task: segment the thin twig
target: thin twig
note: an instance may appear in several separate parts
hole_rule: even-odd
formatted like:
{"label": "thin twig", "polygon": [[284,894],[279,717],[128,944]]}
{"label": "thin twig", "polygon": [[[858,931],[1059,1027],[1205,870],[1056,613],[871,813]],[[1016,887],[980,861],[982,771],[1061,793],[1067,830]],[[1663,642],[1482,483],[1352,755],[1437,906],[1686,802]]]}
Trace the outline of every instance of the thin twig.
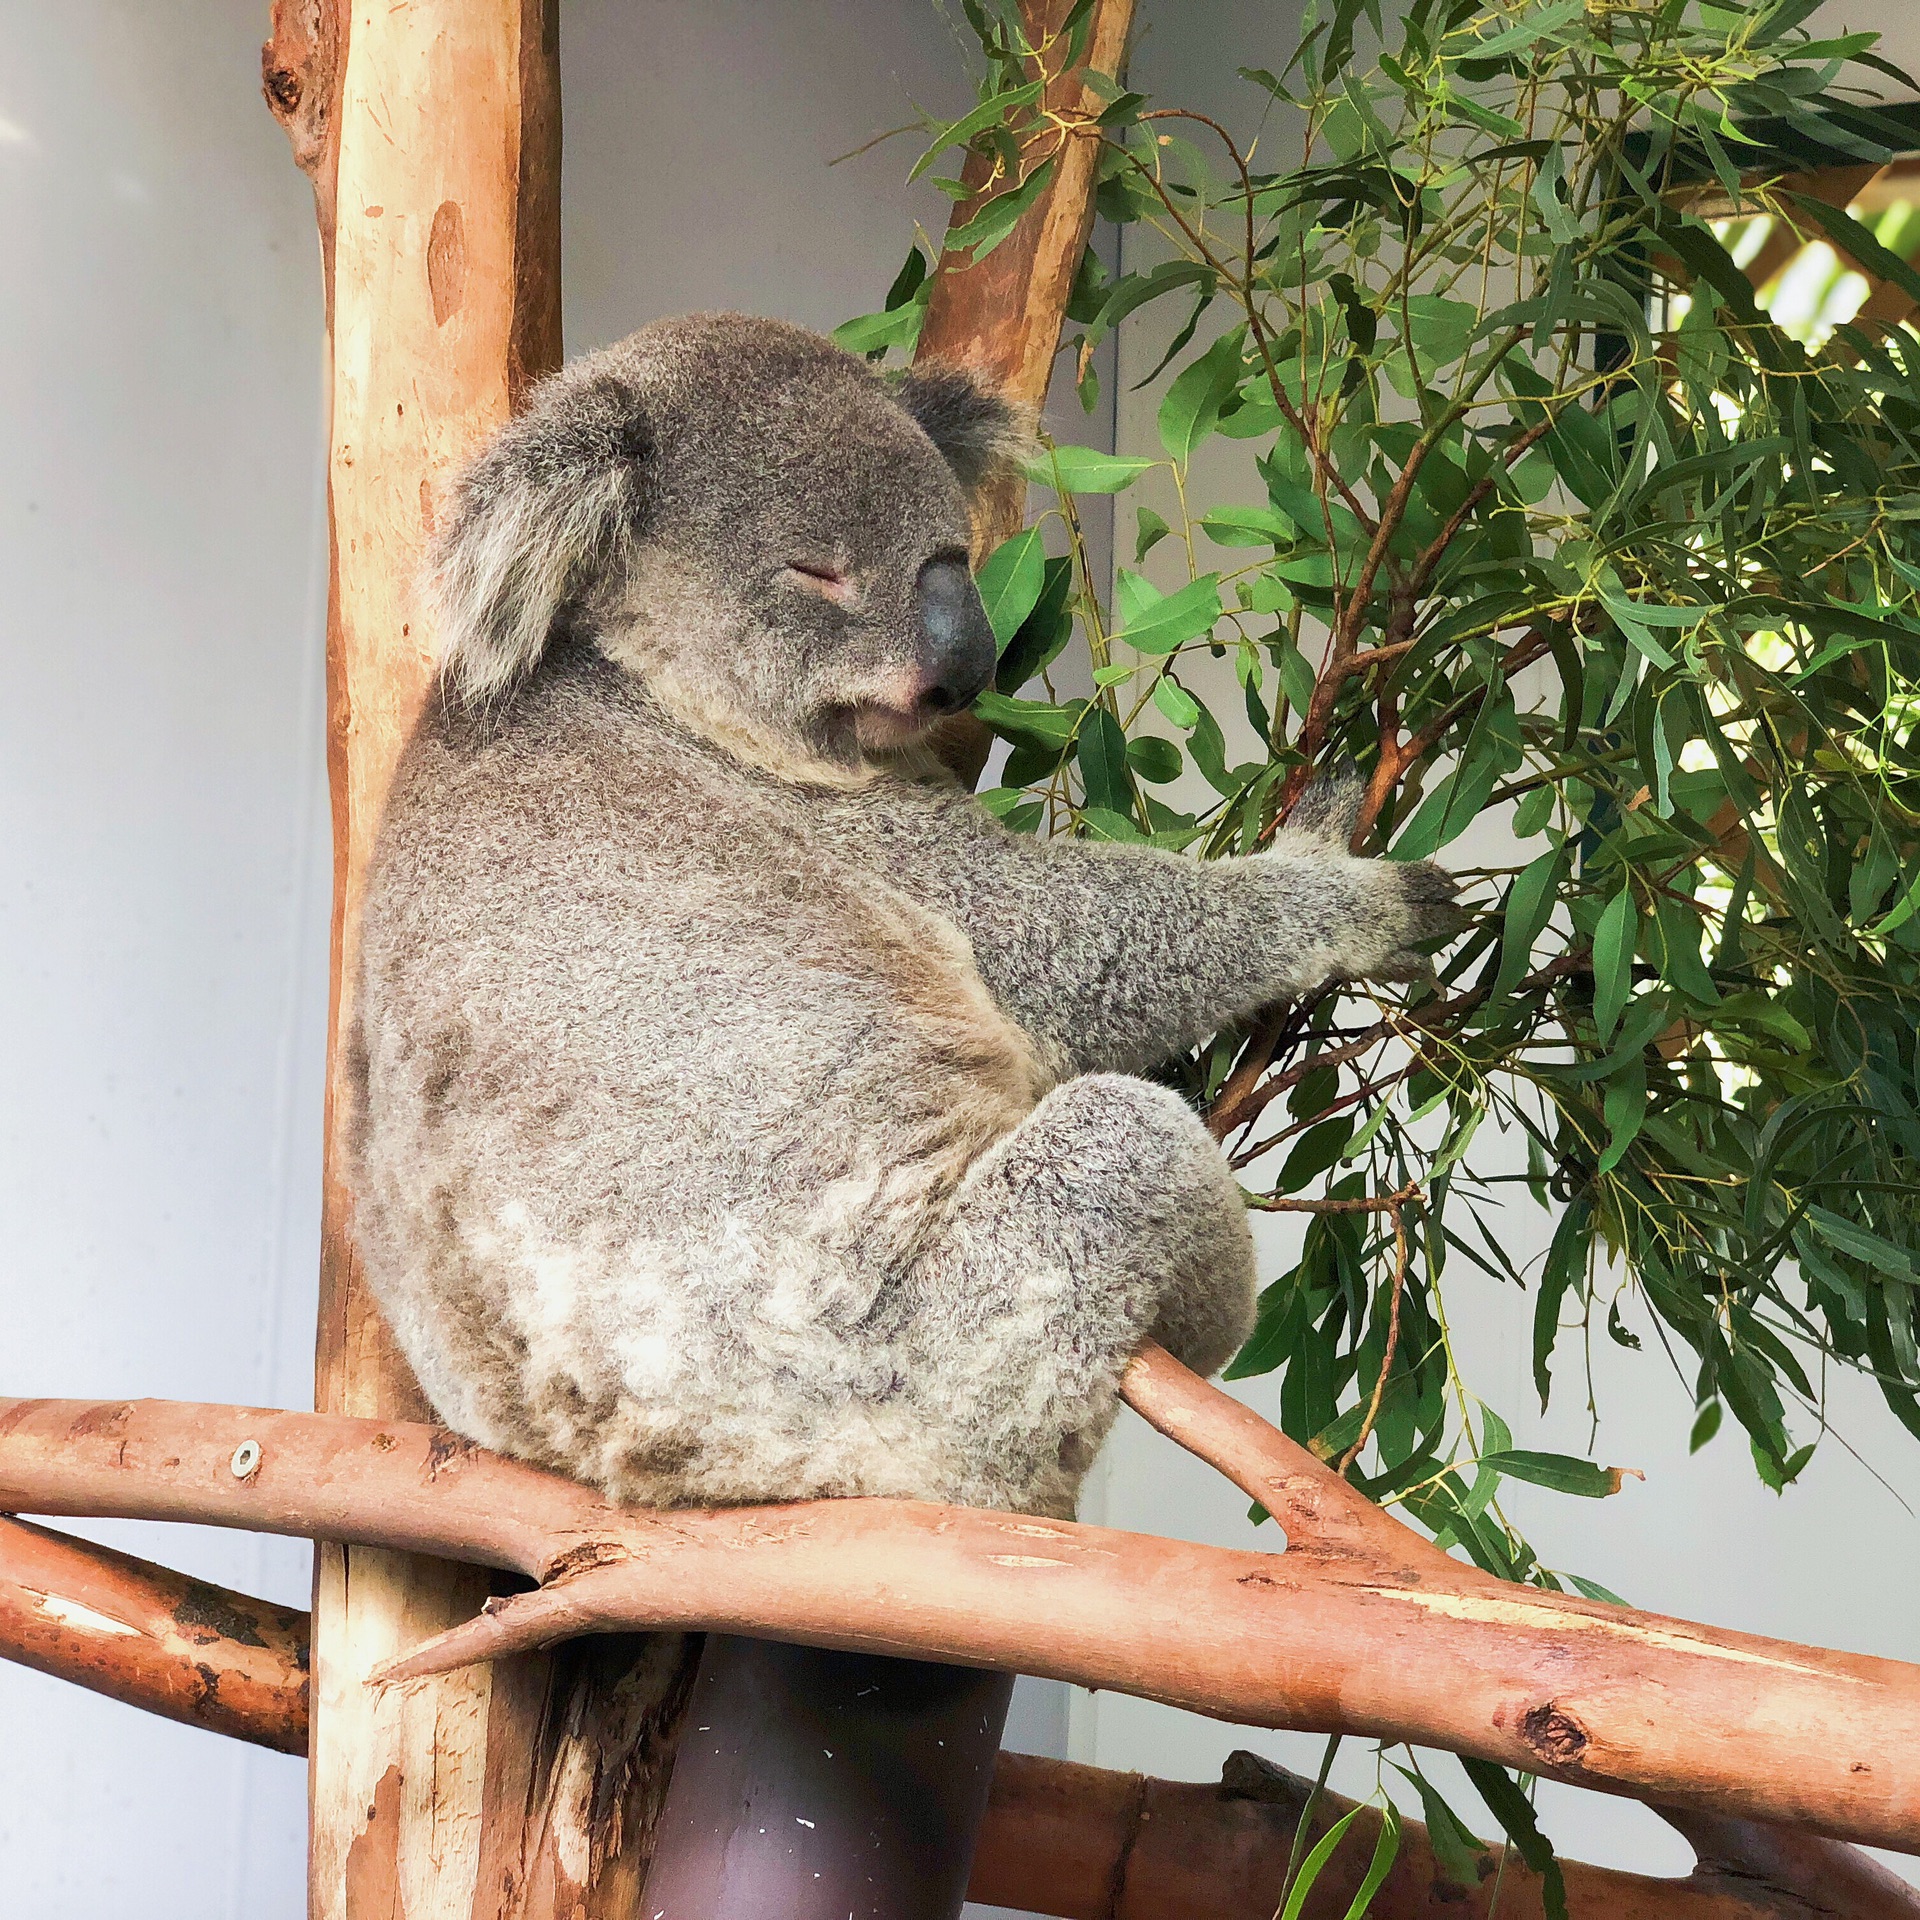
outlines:
{"label": "thin twig", "polygon": [[1409,1250],[1404,1215],[1404,1203],[1414,1195],[1408,1188],[1387,1200],[1395,1234],[1395,1265],[1391,1285],[1388,1332],[1383,1359],[1359,1433],[1334,1470],[1343,1478],[1370,1438],[1377,1418],[1397,1350],[1401,1324],[1401,1310],[1408,1267]]}

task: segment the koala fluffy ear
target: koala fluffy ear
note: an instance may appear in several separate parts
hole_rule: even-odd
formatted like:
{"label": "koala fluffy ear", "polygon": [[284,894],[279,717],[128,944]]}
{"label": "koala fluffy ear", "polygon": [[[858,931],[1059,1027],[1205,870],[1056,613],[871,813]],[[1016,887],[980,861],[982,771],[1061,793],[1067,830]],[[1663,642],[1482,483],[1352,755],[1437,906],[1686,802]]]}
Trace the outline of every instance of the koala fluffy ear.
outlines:
{"label": "koala fluffy ear", "polygon": [[529,409],[500,430],[461,475],[431,548],[428,583],[436,614],[442,688],[457,703],[483,708],[516,687],[536,666],[563,615],[588,583],[619,563],[626,544],[639,530],[652,442],[645,411],[629,387],[604,375],[578,383],[562,375],[536,393]]}
{"label": "koala fluffy ear", "polygon": [[894,383],[895,397],[934,442],[970,498],[998,473],[1016,465],[1029,439],[1028,424],[1018,409],[964,368],[947,363],[934,363],[902,373]]}

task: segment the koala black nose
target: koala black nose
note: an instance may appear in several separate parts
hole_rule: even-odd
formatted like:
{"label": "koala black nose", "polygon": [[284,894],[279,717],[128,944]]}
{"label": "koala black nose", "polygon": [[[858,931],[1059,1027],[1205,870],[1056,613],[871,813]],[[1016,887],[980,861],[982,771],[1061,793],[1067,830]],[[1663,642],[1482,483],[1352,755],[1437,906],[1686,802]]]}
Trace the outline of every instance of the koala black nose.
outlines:
{"label": "koala black nose", "polygon": [[967,564],[956,557],[930,561],[920,571],[916,593],[922,657],[928,677],[922,703],[939,714],[964,710],[992,682],[997,660],[997,642]]}

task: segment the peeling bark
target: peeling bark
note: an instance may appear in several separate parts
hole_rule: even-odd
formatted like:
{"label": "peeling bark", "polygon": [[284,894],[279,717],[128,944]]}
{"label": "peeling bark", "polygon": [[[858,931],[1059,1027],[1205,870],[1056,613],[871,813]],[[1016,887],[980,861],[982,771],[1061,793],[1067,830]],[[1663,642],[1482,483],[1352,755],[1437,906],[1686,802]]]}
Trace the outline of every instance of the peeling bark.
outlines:
{"label": "peeling bark", "polygon": [[290,1753],[305,1754],[308,1743],[308,1615],[233,1593],[101,1546],[11,1519],[0,1518],[0,1655],[168,1718]]}

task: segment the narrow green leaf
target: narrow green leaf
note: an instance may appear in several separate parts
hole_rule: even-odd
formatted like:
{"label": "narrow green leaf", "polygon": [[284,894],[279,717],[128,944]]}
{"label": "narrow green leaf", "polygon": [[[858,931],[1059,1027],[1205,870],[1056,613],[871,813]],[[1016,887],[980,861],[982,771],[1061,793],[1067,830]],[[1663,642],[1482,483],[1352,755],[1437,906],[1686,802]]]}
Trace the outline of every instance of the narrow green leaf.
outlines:
{"label": "narrow green leaf", "polygon": [[1528,1867],[1542,1878],[1541,1900],[1550,1920],[1568,1920],[1564,1880],[1550,1843],[1539,1828],[1532,1804],[1506,1770],[1491,1762],[1461,1755],[1462,1767]]}
{"label": "narrow green leaf", "polygon": [[1480,1868],[1487,1851],[1484,1842],[1474,1835],[1438,1790],[1422,1773],[1391,1763],[1412,1784],[1418,1793],[1431,1847],[1445,1878],[1457,1887],[1471,1891],[1480,1885]]}
{"label": "narrow green leaf", "polygon": [[1806,1216],[1827,1242],[1839,1251],[1889,1277],[1911,1285],[1920,1284],[1920,1274],[1910,1253],[1878,1234],[1824,1208],[1809,1206]]}
{"label": "narrow green leaf", "polygon": [[1590,1498],[1606,1497],[1619,1492],[1625,1475],[1632,1470],[1600,1467],[1592,1462],[1561,1454],[1521,1449],[1512,1449],[1481,1455],[1479,1463],[1507,1477],[1543,1486],[1558,1492]]}
{"label": "narrow green leaf", "polygon": [[1011,111],[1037,100],[1044,89],[1044,81],[1037,80],[992,95],[955,121],[937,128],[931,143],[915,164],[908,177],[909,184],[921,177],[942,153],[957,145],[966,146],[977,134],[1002,123]]}
{"label": "narrow green leaf", "polygon": [[1490,994],[1495,1001],[1504,999],[1530,970],[1532,947],[1546,925],[1556,901],[1566,854],[1563,848],[1554,848],[1532,860],[1518,875],[1510,888],[1504,916],[1501,963]]}
{"label": "narrow green leaf", "polygon": [[1364,1920],[1374,1898],[1391,1870],[1399,1850],[1401,1836],[1399,1814],[1389,1802],[1383,1812],[1382,1822],[1372,1858],[1345,1916],[1345,1920]]}
{"label": "narrow green leaf", "polygon": [[1638,938],[1638,916],[1629,888],[1623,887],[1603,909],[1593,940],[1594,984],[1594,1019],[1602,1042],[1611,1037],[1631,992],[1631,969]]}
{"label": "narrow green leaf", "polygon": [[1300,1920],[1307,1897],[1362,1808],[1356,1805],[1334,1823],[1307,1855],[1280,1911],[1278,1920]]}

